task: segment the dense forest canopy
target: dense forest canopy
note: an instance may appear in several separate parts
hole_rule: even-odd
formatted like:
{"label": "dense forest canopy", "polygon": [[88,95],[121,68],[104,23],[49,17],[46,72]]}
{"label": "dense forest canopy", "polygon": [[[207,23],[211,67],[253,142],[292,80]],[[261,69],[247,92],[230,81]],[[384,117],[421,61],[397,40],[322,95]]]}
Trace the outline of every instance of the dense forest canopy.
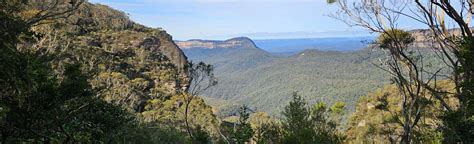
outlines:
{"label": "dense forest canopy", "polygon": [[[240,104],[244,104],[258,111],[264,111],[269,113],[274,116],[278,116],[285,103],[287,103],[292,92],[297,91],[301,95],[307,99],[310,104],[322,101],[333,104],[338,101],[343,101],[347,103],[348,110],[353,111],[358,99],[369,92],[381,87],[385,84],[389,84],[388,74],[376,66],[380,64],[380,59],[386,58],[384,52],[376,48],[367,48],[359,51],[351,52],[324,51],[314,50],[306,50],[300,53],[284,57],[269,53],[258,48],[205,49],[195,48],[184,49],[184,53],[188,56],[190,60],[201,61],[214,65],[216,75],[219,79],[219,84],[203,93],[204,97],[212,106],[219,111],[219,116],[228,116],[236,113],[236,109]],[[442,66],[443,61],[433,58],[436,54],[428,49],[420,52],[427,57],[427,64],[431,65],[434,69]],[[442,71],[442,73],[450,73],[447,71]]]}
{"label": "dense forest canopy", "polygon": [[[383,0],[358,1],[334,0],[326,1],[338,5],[340,12],[335,17],[349,24],[362,27],[380,34],[370,47],[364,50],[347,53],[308,50],[289,57],[275,56],[258,48],[247,38],[232,39],[229,43],[239,43],[241,47],[224,49],[214,48],[193,48],[182,51],[167,32],[160,28],[150,28],[131,21],[125,13],[100,4],[93,4],[83,0],[51,0],[47,1],[29,0],[0,0],[0,143],[238,143],[449,143],[472,143],[474,139],[474,79],[474,47],[474,37],[470,24],[472,13],[472,1],[462,0],[460,9],[448,1],[399,1],[388,4]],[[397,27],[399,16],[407,16],[427,26],[427,30],[408,31]],[[413,12],[423,17],[411,17],[403,11],[407,5],[418,10]],[[208,106],[204,99],[212,103],[215,107]],[[456,23],[454,28],[445,23]],[[187,56],[192,60],[210,63],[188,61]],[[220,45],[227,47],[228,43],[224,42]],[[251,43],[240,43],[240,39]]]}

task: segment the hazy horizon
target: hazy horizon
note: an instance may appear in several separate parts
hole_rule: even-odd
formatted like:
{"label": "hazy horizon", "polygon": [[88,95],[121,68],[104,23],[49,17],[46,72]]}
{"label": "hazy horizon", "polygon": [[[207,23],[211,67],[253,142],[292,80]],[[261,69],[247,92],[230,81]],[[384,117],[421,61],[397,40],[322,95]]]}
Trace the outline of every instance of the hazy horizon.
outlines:
{"label": "hazy horizon", "polygon": [[301,38],[349,37],[373,36],[368,31],[355,27],[350,27],[344,23],[328,16],[328,15],[337,11],[337,5],[328,5],[325,0],[253,0],[231,1],[217,0],[147,0],[137,1],[125,0],[121,1],[101,0],[90,0],[91,2],[103,4],[118,9],[127,13],[132,20],[149,27],[161,27],[173,36],[175,40],[203,39],[216,40],[223,40],[235,37],[248,37],[252,39],[278,39]]}

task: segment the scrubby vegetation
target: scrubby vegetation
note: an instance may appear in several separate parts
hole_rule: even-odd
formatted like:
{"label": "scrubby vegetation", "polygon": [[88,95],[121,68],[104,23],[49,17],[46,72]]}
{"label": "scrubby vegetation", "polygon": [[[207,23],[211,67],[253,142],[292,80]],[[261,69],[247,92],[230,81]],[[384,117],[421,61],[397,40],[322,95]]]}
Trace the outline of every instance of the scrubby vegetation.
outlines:
{"label": "scrubby vegetation", "polygon": [[[173,42],[171,36],[161,29],[148,28],[130,21],[124,13],[99,4],[93,4],[79,0],[67,1],[7,0],[0,3],[0,143],[239,143],[431,143],[472,143],[474,138],[473,97],[473,36],[471,28],[460,18],[453,15],[452,6],[448,1],[430,2],[444,10],[460,25],[461,36],[449,33],[457,30],[447,30],[442,19],[442,25],[430,25],[435,34],[445,35],[427,42],[438,43],[439,47],[414,47],[416,43],[427,43],[418,41],[411,32],[395,28],[384,28],[385,22],[378,19],[372,22],[380,26],[362,25],[382,35],[374,42],[374,48],[350,53],[307,51],[288,57],[276,57],[257,48],[218,49],[212,50],[190,49],[186,52],[195,60],[207,60],[212,64],[188,62],[182,51]],[[359,24],[366,19],[351,14],[361,10],[372,11],[377,18],[379,9],[372,9],[372,5],[355,5],[353,10],[343,1],[338,1],[344,14],[357,18]],[[346,127],[344,116],[360,96],[389,82],[392,83],[360,99]],[[213,108],[205,103],[201,95],[205,95],[217,106],[227,107],[225,111],[220,111],[220,117],[216,116]],[[417,3],[418,7],[425,8],[423,4]],[[427,10],[422,14],[433,14]],[[243,102],[251,106],[240,106]],[[378,65],[374,65],[376,60],[380,60]],[[374,3],[384,7],[383,3]],[[216,77],[220,77],[218,86]]]}
{"label": "scrubby vegetation", "polygon": [[[402,110],[400,106],[402,102],[399,90],[395,85],[389,85],[370,93],[366,96],[362,97],[358,105],[355,113],[353,114],[348,123],[349,127],[347,131],[348,141],[355,143],[395,143],[399,141],[402,130],[402,126],[403,122],[402,117]],[[419,125],[415,130],[412,138],[414,142],[442,143],[444,137],[449,137],[449,135],[444,136],[440,129],[442,129],[441,122],[442,110],[442,106],[440,102],[432,99],[433,95],[429,94],[424,97],[424,104],[429,106],[423,109],[422,118]],[[453,85],[448,81],[440,81],[437,86],[447,91],[453,91]],[[455,101],[452,96],[445,98],[450,101],[449,105],[457,105],[458,102]]]}
{"label": "scrubby vegetation", "polygon": [[[182,59],[184,55],[179,55],[179,49],[172,44],[171,36],[161,29],[152,29],[135,23],[129,20],[126,14],[103,5],[96,5],[81,1],[66,2],[60,1],[50,1],[46,2],[13,0],[1,2],[2,31],[1,64],[1,89],[0,118],[2,143],[19,142],[71,143],[78,142],[92,143],[103,142],[157,142],[164,141],[174,143],[190,142],[195,140],[188,138],[184,130],[183,115],[184,107],[182,103],[187,96],[185,89],[188,77]],[[196,133],[205,133],[210,140],[218,137],[216,132],[217,120],[210,107],[198,98],[190,104],[193,118],[192,126]]]}

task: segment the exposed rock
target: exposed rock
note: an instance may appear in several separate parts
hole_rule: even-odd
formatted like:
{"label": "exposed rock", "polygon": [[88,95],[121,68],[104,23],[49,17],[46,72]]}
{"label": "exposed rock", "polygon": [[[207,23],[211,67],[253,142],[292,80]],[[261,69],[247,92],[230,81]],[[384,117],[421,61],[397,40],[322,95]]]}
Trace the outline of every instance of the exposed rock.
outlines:
{"label": "exposed rock", "polygon": [[375,105],[371,103],[367,103],[366,106],[367,104],[367,109],[370,110],[375,108]]}
{"label": "exposed rock", "polygon": [[[122,105],[131,110],[142,113],[144,105],[150,100],[155,99],[164,99],[175,95],[178,90],[182,90],[186,88],[187,84],[178,82],[186,82],[187,74],[184,68],[187,63],[187,59],[183,52],[177,46],[167,32],[159,28],[149,28],[131,21],[125,13],[113,9],[107,6],[98,4],[93,4],[86,2],[78,9],[68,17],[54,20],[47,24],[37,26],[31,29],[43,35],[43,41],[34,47],[39,51],[44,51],[52,55],[66,55],[59,57],[53,61],[53,66],[57,66],[58,73],[61,73],[62,66],[73,61],[83,65],[85,73],[93,73],[90,79],[92,88],[108,88],[102,93],[102,97],[109,102]],[[22,44],[20,49],[25,49],[33,47],[31,45]]]}
{"label": "exposed rock", "polygon": [[187,62],[187,58],[180,48],[173,42],[172,37],[165,31],[159,31],[157,36],[149,36],[144,38],[140,41],[135,40],[132,42],[133,47],[138,47],[143,48],[146,50],[150,50],[160,52],[166,56],[181,72],[184,72],[184,67],[186,66]]}
{"label": "exposed rock", "polygon": [[200,48],[208,49],[223,48],[257,48],[257,47],[254,42],[250,39],[246,37],[237,37],[239,38],[234,38],[223,41],[207,40],[196,40],[180,41],[176,41],[176,43],[181,49]]}
{"label": "exposed rock", "polygon": [[187,63],[187,58],[181,49],[176,45],[172,39],[171,35],[170,35],[165,31],[161,31],[159,35],[159,39],[161,43],[159,48],[163,54],[167,56],[173,64],[177,66],[180,70],[183,70]]}
{"label": "exposed rock", "polygon": [[[66,19],[67,23],[75,24],[68,27],[68,31],[75,34],[86,35],[95,32],[103,32],[105,29],[106,32],[131,31],[141,34],[130,40],[140,45],[131,45],[136,48],[142,46],[146,49],[154,49],[162,53],[169,58],[169,59],[179,70],[183,71],[184,67],[187,63],[187,58],[174,42],[168,33],[160,28],[150,28],[134,22],[129,19],[126,13],[113,9],[107,5],[84,3],[81,7],[74,15]],[[100,46],[100,42],[96,41],[90,44]],[[120,43],[126,43],[125,41]],[[145,36],[145,38],[141,37]]]}
{"label": "exposed rock", "polygon": [[360,121],[357,125],[358,127],[362,127],[366,125],[366,122],[367,121],[364,120]]}
{"label": "exposed rock", "polygon": [[[434,38],[435,38],[432,31],[428,29],[415,29],[417,30],[413,30],[409,31],[415,39],[415,42],[414,47],[423,48],[427,48],[438,47],[437,43],[436,43]],[[451,34],[455,36],[459,36],[461,35],[461,31],[458,29],[452,29],[447,31]]]}

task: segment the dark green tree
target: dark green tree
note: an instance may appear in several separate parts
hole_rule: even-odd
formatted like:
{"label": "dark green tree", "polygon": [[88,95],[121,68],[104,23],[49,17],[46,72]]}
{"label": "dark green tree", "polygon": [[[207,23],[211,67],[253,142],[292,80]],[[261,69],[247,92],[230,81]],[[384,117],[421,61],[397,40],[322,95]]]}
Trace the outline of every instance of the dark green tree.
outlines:
{"label": "dark green tree", "polygon": [[[46,143],[73,143],[82,142],[86,143],[107,142],[122,137],[124,129],[133,128],[134,117],[122,108],[105,102],[97,97],[97,90],[93,90],[87,81],[88,77],[81,72],[80,64],[65,64],[60,73],[56,73],[50,68],[48,55],[41,55],[18,50],[16,45],[28,43],[29,39],[34,39],[41,36],[30,31],[30,27],[39,23],[44,20],[50,20],[64,15],[75,10],[83,1],[79,0],[66,3],[54,0],[43,3],[24,0],[9,0],[0,2],[1,34],[0,39],[0,86],[0,133],[1,143],[41,142]],[[38,10],[39,13],[34,13],[30,16],[26,15],[29,10]]]}
{"label": "dark green tree", "polygon": [[307,103],[301,96],[294,92],[292,96],[292,100],[285,108],[282,114],[284,118],[282,126],[283,126],[283,143],[313,143],[313,137],[315,136],[314,129],[314,124],[310,116],[310,111],[307,107]]}
{"label": "dark green tree", "polygon": [[339,143],[343,142],[344,137],[338,133],[337,128],[337,115],[340,115],[344,110],[344,103],[338,102],[333,106],[329,109],[326,104],[321,102],[316,104],[310,109],[308,108],[305,100],[295,92],[292,97],[292,101],[285,108],[283,114],[284,118],[283,125],[283,143],[326,143],[330,144]]}
{"label": "dark green tree", "polygon": [[258,126],[255,128],[254,141],[258,144],[280,143],[281,143],[281,130],[280,126],[275,123],[271,122],[268,123],[264,123],[259,126]]}
{"label": "dark green tree", "polygon": [[313,120],[314,124],[315,135],[315,139],[316,143],[328,143],[333,144],[338,143],[342,143],[344,139],[344,137],[338,133],[337,129],[337,125],[338,121],[337,120],[339,116],[344,110],[344,103],[340,102],[338,102],[331,107],[332,108],[327,108],[326,104],[322,102],[319,102],[314,105],[311,111],[312,111],[311,119]]}
{"label": "dark green tree", "polygon": [[239,120],[237,124],[235,125],[233,134],[232,135],[233,139],[235,143],[242,144],[249,141],[253,136],[254,132],[249,122],[249,116],[250,116],[248,107],[244,105],[244,106],[241,107],[239,111]]}
{"label": "dark green tree", "polygon": [[202,126],[198,125],[195,129],[194,127],[193,134],[193,143],[200,144],[207,144],[212,142],[208,132],[204,129],[203,128]]}

